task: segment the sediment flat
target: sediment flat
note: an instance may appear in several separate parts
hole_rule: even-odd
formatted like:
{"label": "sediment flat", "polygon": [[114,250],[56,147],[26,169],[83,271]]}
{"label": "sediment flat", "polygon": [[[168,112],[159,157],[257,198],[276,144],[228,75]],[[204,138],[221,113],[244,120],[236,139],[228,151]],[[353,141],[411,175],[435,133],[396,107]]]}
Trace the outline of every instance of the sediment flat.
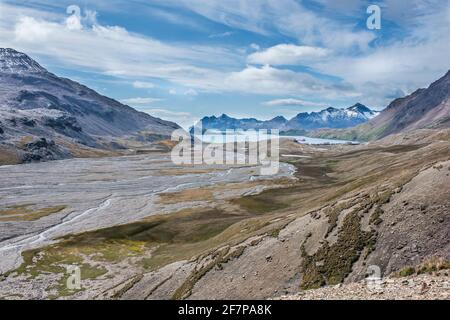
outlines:
{"label": "sediment flat", "polygon": [[[291,177],[293,172],[292,166],[281,163],[278,174],[271,176],[260,176],[258,166],[243,165],[239,166],[213,165],[178,166],[172,163],[169,153],[155,153],[145,155],[95,159],[75,159],[0,167],[0,209],[2,213],[0,217],[0,272],[3,273],[19,266],[22,261],[21,252],[33,248],[44,246],[64,236],[102,228],[131,223],[153,215],[175,212],[195,206],[207,205],[207,199],[176,201],[160,201],[160,195],[177,197],[183,191],[222,184],[232,184],[247,183],[251,181],[270,180]],[[266,187],[250,183],[224,192],[222,196],[226,197],[227,192],[233,196],[262,191]],[[14,212],[15,208],[22,208],[20,215]]]}

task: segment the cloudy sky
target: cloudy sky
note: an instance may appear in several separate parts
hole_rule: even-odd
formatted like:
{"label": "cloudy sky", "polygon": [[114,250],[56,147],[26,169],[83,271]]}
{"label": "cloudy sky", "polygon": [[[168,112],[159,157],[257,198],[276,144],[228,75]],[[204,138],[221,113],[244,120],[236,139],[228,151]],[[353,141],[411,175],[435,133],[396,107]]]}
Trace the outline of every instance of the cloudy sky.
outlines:
{"label": "cloudy sky", "polygon": [[[318,110],[328,106],[343,107],[359,102],[375,109],[382,109],[393,99],[410,93],[418,88],[427,86],[450,69],[450,0],[393,0],[375,1],[353,0],[118,0],[79,1],[75,0],[0,0],[0,46],[14,48],[30,55],[52,72],[76,80],[102,93],[155,116],[175,121],[187,127],[201,116],[226,113],[238,117],[254,117],[266,119],[279,115],[291,117],[299,112]],[[381,7],[381,30],[368,30],[366,23],[368,16],[367,9],[372,3]]]}

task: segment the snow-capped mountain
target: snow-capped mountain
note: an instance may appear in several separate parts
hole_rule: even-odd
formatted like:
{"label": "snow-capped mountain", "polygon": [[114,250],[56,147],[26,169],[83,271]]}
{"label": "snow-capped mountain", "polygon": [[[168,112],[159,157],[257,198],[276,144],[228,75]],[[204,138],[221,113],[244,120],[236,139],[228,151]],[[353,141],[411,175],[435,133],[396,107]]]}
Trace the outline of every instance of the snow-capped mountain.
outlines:
{"label": "snow-capped mountain", "polygon": [[25,54],[14,50],[9,48],[0,48],[0,72],[3,73],[21,74],[24,73],[43,73],[47,72],[46,69],[41,66],[35,61]]}
{"label": "snow-capped mountain", "polygon": [[380,113],[379,111],[375,111],[370,109],[364,105],[358,103],[353,106],[346,109],[349,111],[350,111],[354,112],[358,114],[363,114],[367,119],[371,119],[378,115]]}
{"label": "snow-capped mountain", "polygon": [[322,128],[346,128],[355,126],[368,121],[378,115],[379,112],[373,110],[359,103],[348,108],[340,109],[330,107],[319,112],[301,113],[289,120],[281,116],[276,117],[270,120],[263,121],[252,118],[238,119],[230,117],[224,114],[219,117],[213,116],[209,117],[205,117],[200,120],[203,130],[214,129],[222,131],[228,129],[241,129],[245,130],[252,129],[278,129],[281,131],[291,131],[312,130]]}
{"label": "snow-capped mountain", "polygon": [[286,125],[287,128],[292,129],[297,129],[310,130],[322,128],[346,128],[355,126],[368,121],[377,115],[378,113],[359,103],[345,109],[339,109],[330,107],[319,112],[304,113],[300,113],[289,121]]}

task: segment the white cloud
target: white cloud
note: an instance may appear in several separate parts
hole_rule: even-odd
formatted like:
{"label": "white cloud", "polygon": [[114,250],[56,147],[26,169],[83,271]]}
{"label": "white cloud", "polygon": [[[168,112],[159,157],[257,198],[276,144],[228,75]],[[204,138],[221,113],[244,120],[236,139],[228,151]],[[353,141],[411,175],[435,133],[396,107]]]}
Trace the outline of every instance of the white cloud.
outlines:
{"label": "white cloud", "polygon": [[[362,93],[368,105],[379,107],[385,106],[396,96],[410,93],[421,87],[426,87],[447,72],[450,67],[450,42],[449,21],[446,17],[446,9],[417,18],[411,17],[417,24],[414,29],[410,29],[410,34],[401,41],[387,43],[379,46],[364,55],[356,56],[336,56],[329,60],[316,63],[311,65],[318,71],[339,76],[355,86],[358,91]],[[450,8],[449,1],[446,8]]]}
{"label": "white cloud", "polygon": [[186,8],[213,21],[221,23],[231,27],[255,32],[265,34],[269,34],[263,25],[259,25],[258,21],[263,13],[263,5],[268,1],[254,1],[232,0],[222,1],[224,0],[211,0],[207,1],[199,0],[165,0],[160,2],[167,5]]}
{"label": "white cloud", "polygon": [[175,122],[184,128],[187,129],[195,123],[199,119],[191,114],[192,113],[187,112],[173,111],[169,109],[158,108],[154,108],[138,107],[137,109],[143,112],[145,112],[153,116],[165,119],[171,121]]}
{"label": "white cloud", "polygon": [[0,40],[3,46],[12,47],[36,57],[49,57],[58,65],[82,68],[86,71],[94,71],[125,78],[138,77],[159,78],[187,87],[200,88],[204,90],[218,90],[223,79],[223,71],[216,70],[218,60],[223,68],[239,66],[239,60],[244,61],[245,57],[241,57],[231,50],[226,48],[202,46],[187,44],[176,44],[166,43],[137,34],[131,33],[119,26],[104,26],[97,24],[90,26],[85,26],[81,29],[68,27],[65,18],[60,20],[56,19],[47,20],[44,12],[27,9],[28,16],[23,16],[21,9],[13,6],[2,4],[2,10],[6,8],[5,18],[0,23]]}
{"label": "white cloud", "polygon": [[[450,40],[449,23],[450,3],[445,1],[413,0],[407,3],[403,1],[385,0],[382,4],[382,14],[404,28],[401,42],[394,37],[388,40],[378,39],[369,46],[372,40],[376,39],[377,33],[363,30],[355,31],[355,24],[344,17],[362,11],[362,19],[366,17],[363,3],[353,0],[336,1],[331,4],[324,0],[315,0],[327,5],[323,14],[305,8],[301,2],[292,0],[231,0],[227,1],[215,0],[163,0],[158,2],[164,9],[181,6],[207,18],[230,27],[259,33],[270,38],[273,34],[294,38],[299,45],[278,45],[262,51],[258,45],[241,48],[214,47],[194,45],[189,42],[165,42],[130,32],[118,26],[103,26],[96,22],[95,13],[83,14],[80,21],[82,29],[67,27],[66,16],[0,3],[2,15],[0,22],[0,40],[3,46],[13,47],[37,58],[50,57],[53,64],[114,75],[123,78],[129,83],[135,79],[162,79],[172,83],[181,96],[186,87],[196,91],[239,92],[249,94],[276,94],[302,97],[313,100],[322,99],[343,99],[355,97],[372,107],[383,106],[401,92],[408,93],[435,80],[446,72],[450,65]],[[305,64],[311,71],[344,79],[340,83],[300,72],[267,66],[255,67],[244,67],[246,62],[265,65]],[[327,54],[319,57],[303,52],[306,47],[327,50]],[[97,8],[109,8],[111,1],[101,1]],[[341,19],[334,19],[332,14],[335,9]],[[118,0],[123,10],[127,6]],[[252,49],[257,51],[245,56]]]}
{"label": "white cloud", "polygon": [[307,9],[299,2],[295,0],[230,0],[226,1],[220,0],[210,0],[206,2],[202,0],[165,0],[164,4],[179,7],[184,7],[213,21],[221,23],[230,27],[249,31],[269,36],[276,30],[284,35],[295,38],[306,45],[315,46],[323,46],[340,50],[348,50],[358,48],[362,50],[366,50],[370,41],[374,39],[375,35],[368,31],[354,31],[354,23],[337,22]]}
{"label": "white cloud", "polygon": [[279,44],[263,51],[255,52],[248,56],[247,60],[249,63],[277,65],[292,65],[305,64],[310,61],[325,58],[330,52],[330,50],[323,48],[307,46],[299,46],[291,44]]}
{"label": "white cloud", "polygon": [[149,108],[141,108],[141,110],[145,110],[147,112],[154,114],[160,115],[181,116],[191,116],[191,114],[187,112],[182,112],[172,111],[167,109]]}
{"label": "white cloud", "polygon": [[154,102],[162,101],[164,99],[154,98],[150,98],[134,97],[136,98],[131,98],[120,100],[124,103],[130,105],[139,105],[150,104]]}
{"label": "white cloud", "polygon": [[14,32],[15,40],[18,42],[22,42],[27,43],[34,42],[38,39],[43,42],[47,41],[48,37],[51,32],[50,29],[52,26],[52,24],[44,21],[38,21],[31,17],[21,17],[15,28]]}
{"label": "white cloud", "polygon": [[152,16],[158,19],[160,19],[175,25],[186,27],[196,30],[201,30],[204,28],[197,21],[186,16],[182,16],[166,10],[158,9],[153,7],[146,10],[146,13],[148,13]]}
{"label": "white cloud", "polygon": [[225,89],[243,92],[248,92],[260,94],[300,94],[314,96],[320,95],[325,98],[337,98],[357,96],[358,94],[353,91],[351,86],[345,83],[333,83],[318,79],[306,73],[295,72],[287,69],[279,69],[267,65],[260,67],[249,66],[242,71],[233,73],[225,79]]}
{"label": "white cloud", "polygon": [[326,107],[326,105],[322,103],[313,102],[300,99],[287,98],[285,99],[277,99],[268,101],[263,103],[264,105],[271,106],[294,106],[313,107]]}
{"label": "white cloud", "polygon": [[141,89],[151,89],[155,87],[155,85],[153,83],[149,82],[138,81],[134,81],[132,85],[133,85],[134,88]]}
{"label": "white cloud", "polygon": [[177,91],[178,90],[171,88],[173,89],[169,89],[168,93],[171,95],[182,95],[192,97],[198,96],[198,91],[192,88],[190,88],[186,90],[181,90],[181,89]]}
{"label": "white cloud", "polygon": [[198,94],[199,93],[195,90],[191,88],[191,89],[186,90],[184,93],[184,95],[189,96],[197,96]]}
{"label": "white cloud", "polygon": [[251,45],[250,43],[250,48],[256,51],[259,51],[260,50],[260,46],[258,44],[254,43],[252,43]]}
{"label": "white cloud", "polygon": [[[409,93],[417,88],[426,86],[446,72],[450,65],[450,37],[449,26],[450,1],[413,0],[409,1],[387,0],[381,2],[383,19],[388,19],[403,28],[402,40],[398,40],[394,37],[388,40],[377,39],[378,33],[367,30],[355,31],[355,17],[360,13],[362,23],[367,17],[365,10],[370,1],[345,0],[337,1],[315,0],[323,5],[322,9],[315,12],[304,7],[299,1],[289,0],[263,0],[259,1],[245,0],[232,0],[228,1],[210,0],[205,6],[201,0],[180,0],[185,7],[214,21],[233,27],[268,35],[275,30],[281,34],[296,38],[298,42],[306,46],[326,48],[333,51],[330,55],[319,61],[308,61],[308,67],[324,74],[340,77],[352,85],[362,98],[373,106],[380,107],[385,106],[395,93]],[[270,47],[268,50],[250,55],[248,62],[255,61],[276,64],[282,62]],[[244,87],[250,90],[263,86],[270,91],[281,91],[280,85],[272,82],[263,77],[261,85],[257,83],[247,83]],[[297,86],[292,79],[297,77],[286,75],[286,91],[290,91]],[[231,79],[248,77],[257,71],[242,70],[241,74],[232,75]],[[258,76],[251,76],[252,81],[259,82]],[[173,5],[179,5],[179,1],[168,0]],[[369,43],[376,39],[379,40],[370,47]],[[261,72],[260,76],[269,76]],[[333,20],[338,15],[341,19]],[[285,60],[296,60],[291,57]],[[275,86],[271,89],[269,83]]]}
{"label": "white cloud", "polygon": [[228,31],[226,32],[214,34],[209,35],[208,37],[211,38],[221,38],[228,37],[234,34],[233,33],[233,32]]}

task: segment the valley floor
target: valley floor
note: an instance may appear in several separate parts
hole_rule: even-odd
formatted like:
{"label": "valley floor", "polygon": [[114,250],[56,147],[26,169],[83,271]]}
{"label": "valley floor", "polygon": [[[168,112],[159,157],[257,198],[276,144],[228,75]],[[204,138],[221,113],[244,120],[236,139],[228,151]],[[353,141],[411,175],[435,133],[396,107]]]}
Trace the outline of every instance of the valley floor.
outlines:
{"label": "valley floor", "polygon": [[[0,297],[13,299],[44,298],[93,299],[265,299],[302,293],[314,297],[311,289],[338,290],[337,284],[343,283],[343,297],[349,285],[363,280],[370,266],[377,266],[384,277],[399,273],[421,277],[448,269],[450,264],[450,132],[444,132],[430,140],[382,141],[362,146],[307,146],[288,141],[281,142],[282,165],[279,175],[268,178],[258,177],[256,167],[218,168],[178,167],[171,164],[166,155],[95,159],[78,159],[23,166],[0,167],[2,177],[0,191],[0,264],[3,274],[0,278]],[[74,265],[81,269],[82,287],[77,290],[67,289],[67,267]],[[442,298],[448,297],[448,286],[443,284]],[[449,279],[443,272],[439,279]],[[291,179],[294,166],[296,179]]]}

